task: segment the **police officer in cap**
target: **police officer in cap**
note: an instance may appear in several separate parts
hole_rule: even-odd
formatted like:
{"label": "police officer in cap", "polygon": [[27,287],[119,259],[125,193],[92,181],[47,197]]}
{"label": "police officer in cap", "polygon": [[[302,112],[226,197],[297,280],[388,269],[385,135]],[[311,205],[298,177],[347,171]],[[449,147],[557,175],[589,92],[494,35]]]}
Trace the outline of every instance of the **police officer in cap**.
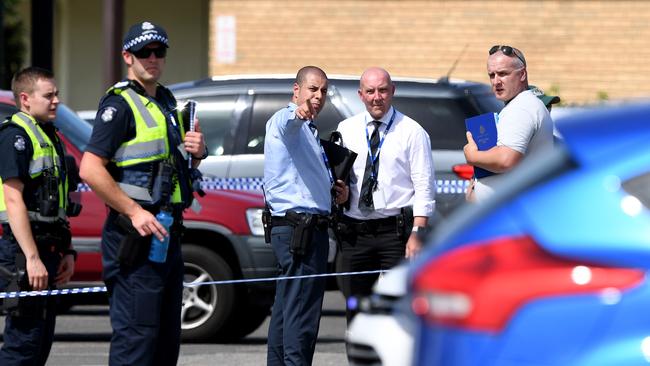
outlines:
{"label": "police officer in cap", "polygon": [[[109,360],[109,365],[175,365],[179,354],[181,310],[183,283],[183,262],[181,257],[180,236],[182,229],[182,212],[193,201],[188,159],[191,154],[194,168],[208,154],[197,120],[195,132],[188,131],[188,123],[171,92],[158,83],[164,68],[168,44],[167,34],[163,28],[150,22],[143,22],[131,26],[124,39],[122,57],[127,67],[127,78],[111,87],[100,102],[92,135],[81,162],[80,175],[110,208],[102,236],[103,275],[110,297],[110,317],[113,330]],[[170,241],[166,258],[163,263],[154,262],[148,258],[152,235],[162,240],[168,235]],[[155,217],[161,209],[172,211],[173,223],[168,231]]]}
{"label": "police officer in cap", "polygon": [[[68,194],[70,189],[76,190],[78,176],[73,182],[66,174],[73,169],[66,169],[64,148],[53,124],[59,102],[58,91],[53,75],[50,71],[34,67],[29,67],[18,72],[13,78],[12,89],[19,111],[0,125],[0,172],[3,188],[0,192],[0,220],[2,224],[3,235],[0,241],[0,264],[4,269],[0,283],[0,291],[5,291],[12,282],[19,281],[19,290],[42,290],[67,283],[73,274],[76,252],[72,249],[70,233],[66,212],[70,205]],[[8,312],[4,332],[4,343],[0,353],[0,365],[45,365],[52,345],[55,323],[55,297],[39,296],[18,299],[16,306],[7,307],[9,299],[5,299],[5,307]]]}

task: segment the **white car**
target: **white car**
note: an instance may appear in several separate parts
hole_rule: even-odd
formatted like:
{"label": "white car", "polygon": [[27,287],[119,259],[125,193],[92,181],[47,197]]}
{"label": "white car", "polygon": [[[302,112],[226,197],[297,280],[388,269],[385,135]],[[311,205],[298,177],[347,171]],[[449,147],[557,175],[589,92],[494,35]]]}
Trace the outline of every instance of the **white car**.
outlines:
{"label": "white car", "polygon": [[413,331],[415,324],[406,311],[400,311],[405,306],[409,306],[403,300],[406,293],[406,288],[408,269],[407,263],[403,263],[381,276],[373,288],[373,293],[370,297],[359,300],[359,312],[352,321],[346,334],[346,344],[349,362],[350,366],[370,365],[397,366],[411,365],[413,350]]}

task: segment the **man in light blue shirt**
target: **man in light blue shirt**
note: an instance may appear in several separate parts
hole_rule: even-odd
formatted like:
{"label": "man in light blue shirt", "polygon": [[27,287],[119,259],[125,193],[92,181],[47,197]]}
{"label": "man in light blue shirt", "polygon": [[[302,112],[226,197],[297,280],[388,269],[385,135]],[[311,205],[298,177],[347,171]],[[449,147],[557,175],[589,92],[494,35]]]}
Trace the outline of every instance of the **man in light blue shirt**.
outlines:
{"label": "man in light blue shirt", "polygon": [[[349,190],[341,180],[334,183],[327,159],[321,146],[314,121],[326,102],[328,81],[325,73],[319,67],[307,66],[299,70],[293,88],[293,100],[287,107],[275,113],[266,124],[264,187],[266,200],[271,212],[271,243],[279,265],[280,277],[297,276],[325,273],[327,268],[328,245],[327,218],[334,200],[338,204],[346,202]],[[267,365],[311,365],[318,331],[325,286],[324,277],[277,281],[275,298],[268,335]]]}

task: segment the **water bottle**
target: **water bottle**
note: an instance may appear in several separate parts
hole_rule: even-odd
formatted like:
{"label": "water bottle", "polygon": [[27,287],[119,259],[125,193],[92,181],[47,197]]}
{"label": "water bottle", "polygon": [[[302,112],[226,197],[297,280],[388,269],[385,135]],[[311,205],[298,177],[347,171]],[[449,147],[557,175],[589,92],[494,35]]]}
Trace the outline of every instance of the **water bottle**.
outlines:
{"label": "water bottle", "polygon": [[173,218],[170,212],[165,210],[161,210],[156,216],[157,221],[161,223],[168,233],[161,242],[155,235],[152,236],[152,240],[150,250],[149,257],[148,257],[150,261],[158,263],[164,263],[166,260],[169,245],[170,237],[170,228],[173,222]]}

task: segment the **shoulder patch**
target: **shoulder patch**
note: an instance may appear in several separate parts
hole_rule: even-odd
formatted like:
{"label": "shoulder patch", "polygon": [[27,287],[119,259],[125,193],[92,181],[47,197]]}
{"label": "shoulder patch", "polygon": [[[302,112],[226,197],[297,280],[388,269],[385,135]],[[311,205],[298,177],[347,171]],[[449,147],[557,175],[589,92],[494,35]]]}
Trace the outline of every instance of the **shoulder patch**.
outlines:
{"label": "shoulder patch", "polygon": [[14,148],[18,151],[24,151],[26,147],[26,143],[24,137],[20,135],[15,135],[14,146]]}
{"label": "shoulder patch", "polygon": [[129,82],[127,81],[121,81],[114,84],[113,88],[121,88],[125,87],[129,85]]}
{"label": "shoulder patch", "polygon": [[112,121],[117,111],[117,109],[111,106],[107,106],[109,107],[104,108],[100,116],[101,120],[105,123]]}

